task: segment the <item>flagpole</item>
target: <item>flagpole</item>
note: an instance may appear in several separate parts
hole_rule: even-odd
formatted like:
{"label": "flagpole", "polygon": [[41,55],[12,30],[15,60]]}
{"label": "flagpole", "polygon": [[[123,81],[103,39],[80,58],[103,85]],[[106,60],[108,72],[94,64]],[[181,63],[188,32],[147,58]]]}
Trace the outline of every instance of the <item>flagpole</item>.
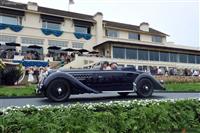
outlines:
{"label": "flagpole", "polygon": [[74,0],[68,0],[68,11],[70,11],[70,5],[73,4],[74,4]]}
{"label": "flagpole", "polygon": [[70,2],[68,0],[68,11],[70,11]]}
{"label": "flagpole", "polygon": [[70,11],[70,0],[68,0],[68,11]]}

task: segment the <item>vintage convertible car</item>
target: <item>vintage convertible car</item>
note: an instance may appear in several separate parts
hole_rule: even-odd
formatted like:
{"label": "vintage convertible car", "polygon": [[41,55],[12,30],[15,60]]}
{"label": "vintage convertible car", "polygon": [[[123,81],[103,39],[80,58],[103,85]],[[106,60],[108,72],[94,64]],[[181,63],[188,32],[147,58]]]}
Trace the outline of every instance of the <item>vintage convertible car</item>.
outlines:
{"label": "vintage convertible car", "polygon": [[134,69],[130,68],[121,68],[123,69],[112,71],[114,70],[95,70],[91,69],[81,70],[52,70],[48,72],[48,73],[41,81],[38,85],[37,92],[41,93],[49,99],[53,101],[59,102],[64,101],[68,99],[70,95],[76,94],[91,93],[101,93],[104,91],[113,91],[118,92],[119,95],[123,96],[127,96],[129,93],[136,92],[139,97],[143,97],[146,98],[152,96],[153,91],[156,90],[165,90],[165,89],[162,84],[149,74],[144,72],[138,71]]}

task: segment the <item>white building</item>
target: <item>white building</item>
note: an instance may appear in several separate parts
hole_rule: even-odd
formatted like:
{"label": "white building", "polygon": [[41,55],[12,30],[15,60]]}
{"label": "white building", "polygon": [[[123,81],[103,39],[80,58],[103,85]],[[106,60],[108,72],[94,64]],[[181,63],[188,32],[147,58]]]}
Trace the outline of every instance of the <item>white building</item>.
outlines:
{"label": "white building", "polygon": [[25,4],[8,1],[0,4],[0,43],[2,44],[14,42],[21,44],[17,49],[22,52],[26,52],[29,46],[34,45],[40,46],[42,48],[38,52],[43,55],[50,53],[49,47],[54,46],[60,47],[61,49],[72,48],[80,49],[84,48],[90,51],[94,49],[100,52],[100,53],[103,58],[97,57],[76,56],[76,59],[65,66],[68,67],[79,67],[100,61],[107,60],[119,62],[119,64],[134,65],[138,67],[154,66],[159,67],[173,67],[200,69],[200,52],[197,48],[178,46],[167,42],[167,34],[151,28],[148,23],[143,22],[137,26],[137,25],[126,24],[117,22],[108,21],[103,19],[103,14],[99,12],[94,15],[89,15],[65,11],[38,6],[37,3],[29,2]]}

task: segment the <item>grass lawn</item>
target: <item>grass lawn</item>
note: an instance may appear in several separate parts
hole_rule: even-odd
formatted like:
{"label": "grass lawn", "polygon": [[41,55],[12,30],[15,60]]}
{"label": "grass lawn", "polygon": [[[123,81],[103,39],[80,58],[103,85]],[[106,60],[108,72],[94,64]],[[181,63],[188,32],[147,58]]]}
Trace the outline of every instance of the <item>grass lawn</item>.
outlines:
{"label": "grass lawn", "polygon": [[[36,85],[30,85],[28,86],[0,86],[0,96],[34,96],[36,95],[35,91]],[[170,84],[165,84],[166,91],[200,91],[200,83],[168,83]]]}
{"label": "grass lawn", "polygon": [[35,92],[36,85],[30,85],[28,86],[0,86],[0,96],[32,96],[36,95]]}
{"label": "grass lawn", "polygon": [[166,90],[167,91],[200,91],[200,83],[168,83],[170,84],[165,84]]}

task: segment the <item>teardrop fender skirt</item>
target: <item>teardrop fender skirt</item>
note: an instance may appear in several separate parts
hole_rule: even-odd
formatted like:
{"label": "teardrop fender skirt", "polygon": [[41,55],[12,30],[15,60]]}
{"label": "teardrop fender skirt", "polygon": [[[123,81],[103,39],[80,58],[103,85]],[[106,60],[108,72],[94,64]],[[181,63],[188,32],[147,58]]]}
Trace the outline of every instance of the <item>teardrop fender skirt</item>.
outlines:
{"label": "teardrop fender skirt", "polygon": [[50,83],[51,82],[56,79],[60,78],[65,79],[71,83],[69,84],[72,84],[78,91],[86,93],[97,93],[95,94],[99,93],[99,92],[85,85],[81,82],[71,75],[67,73],[61,72],[58,72],[54,73],[48,76],[43,82],[44,83],[40,83],[43,85],[38,85],[39,89],[38,87],[39,92],[44,92],[47,88]]}

